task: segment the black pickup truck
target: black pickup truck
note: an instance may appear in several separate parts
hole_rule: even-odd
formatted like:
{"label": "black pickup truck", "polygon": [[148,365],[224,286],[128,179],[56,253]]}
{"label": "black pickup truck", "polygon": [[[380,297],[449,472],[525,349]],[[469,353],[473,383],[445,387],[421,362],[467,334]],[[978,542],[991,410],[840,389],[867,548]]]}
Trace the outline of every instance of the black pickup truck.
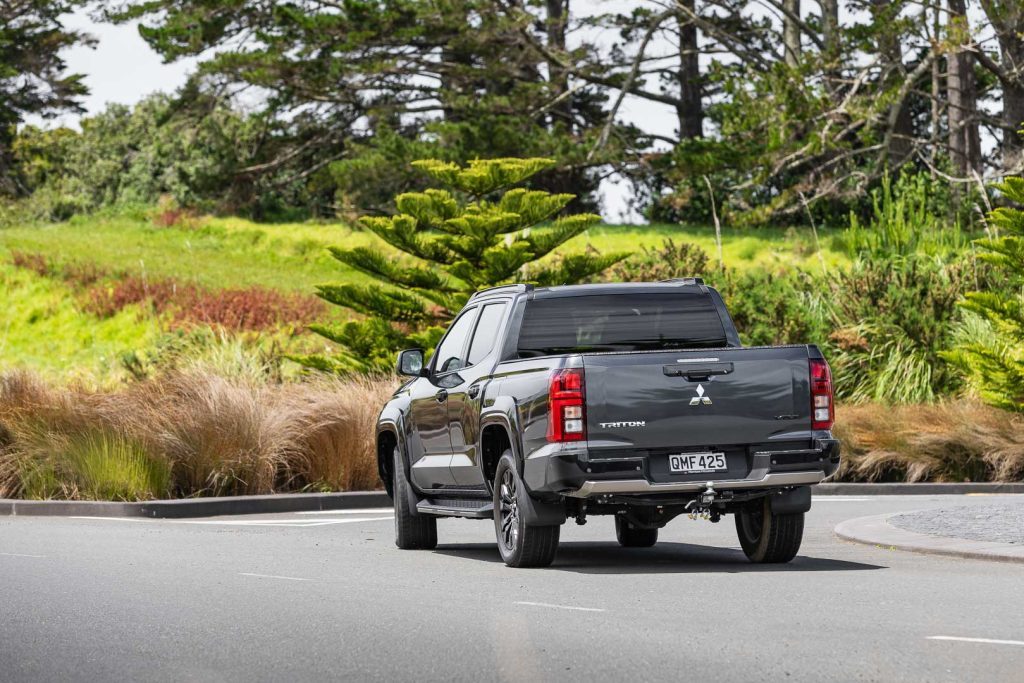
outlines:
{"label": "black pickup truck", "polygon": [[561,525],[570,518],[583,525],[588,515],[614,515],[617,539],[623,546],[646,547],[657,543],[658,529],[680,514],[701,515],[717,523],[723,514],[734,513],[740,544],[751,562],[787,562],[797,554],[802,538],[804,513],[810,508],[810,488],[839,468],[839,443],[831,433],[834,416],[830,369],[816,346],[743,347],[719,293],[696,277],[657,283],[609,284],[535,288],[529,285],[510,285],[477,292],[457,316],[426,366],[421,348],[399,353],[398,373],[410,377],[384,407],[376,427],[379,474],[395,504],[396,545],[403,549],[432,548],[437,544],[437,517],[493,519],[501,557],[510,566],[546,566],[555,558]]}

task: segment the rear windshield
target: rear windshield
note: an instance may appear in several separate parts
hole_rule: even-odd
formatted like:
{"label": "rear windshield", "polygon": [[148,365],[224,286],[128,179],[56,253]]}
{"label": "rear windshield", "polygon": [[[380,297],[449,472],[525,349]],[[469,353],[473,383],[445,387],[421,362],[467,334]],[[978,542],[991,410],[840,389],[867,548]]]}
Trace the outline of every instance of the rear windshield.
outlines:
{"label": "rear windshield", "polygon": [[518,343],[519,358],[526,358],[573,352],[602,351],[638,351],[643,350],[723,347],[727,345],[724,327],[710,296],[700,293],[671,292],[657,293],[578,296],[532,300],[527,303]]}

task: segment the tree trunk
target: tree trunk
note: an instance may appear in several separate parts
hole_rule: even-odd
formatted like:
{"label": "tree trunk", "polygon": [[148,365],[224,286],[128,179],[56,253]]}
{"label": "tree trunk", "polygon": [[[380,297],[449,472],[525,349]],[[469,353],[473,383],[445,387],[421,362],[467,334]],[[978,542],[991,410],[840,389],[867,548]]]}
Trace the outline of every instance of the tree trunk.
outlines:
{"label": "tree trunk", "polygon": [[[677,15],[679,35],[679,61],[678,76],[680,103],[676,108],[679,122],[679,139],[689,139],[702,137],[703,112],[702,107],[702,84],[699,66],[698,38],[696,25],[682,12]],[[695,0],[679,0],[691,12],[695,12]]]}
{"label": "tree trunk", "polygon": [[1000,64],[996,65],[989,59],[982,59],[982,64],[999,78],[1003,90],[1002,133],[1001,147],[1003,168],[1007,174],[1020,173],[1024,159],[1024,146],[1019,132],[1024,122],[1024,56],[1024,6],[1018,0],[981,0],[981,5],[994,30],[1000,46]]}
{"label": "tree trunk", "polygon": [[[552,124],[561,121],[571,133],[573,128],[573,110],[572,97],[567,94],[569,90],[569,75],[567,70],[553,60],[548,60],[548,66],[552,97],[565,97],[551,110],[552,116]],[[547,24],[547,47],[554,55],[564,55],[566,47],[566,32],[568,20],[568,0],[546,0]]]}
{"label": "tree trunk", "polygon": [[[978,126],[976,89],[973,55],[958,45],[947,57],[947,84],[949,143],[950,154],[954,169],[959,176],[965,177],[980,169],[980,142]],[[955,37],[967,35],[966,0],[948,0],[950,16],[949,32]]]}
{"label": "tree trunk", "polygon": [[839,26],[839,13],[838,0],[819,0],[822,17],[822,36],[825,47],[823,55],[825,62],[826,83],[830,91],[838,90],[838,84],[840,61],[842,51],[841,40],[841,34]]}
{"label": "tree trunk", "polygon": [[[880,29],[877,46],[878,51],[884,58],[883,67],[889,74],[884,85],[887,89],[900,89],[907,70],[902,62],[902,50],[899,34],[895,32],[891,25],[894,15],[890,0],[872,0],[872,9],[873,19]],[[888,149],[885,153],[886,159],[897,166],[905,160],[912,150],[913,124],[912,113],[905,98],[892,106],[900,107],[893,122]]]}
{"label": "tree trunk", "polygon": [[783,17],[784,58],[787,66],[795,67],[799,64],[801,53],[801,34],[799,24],[788,15],[800,16],[800,0],[783,0],[783,6],[786,12]]}

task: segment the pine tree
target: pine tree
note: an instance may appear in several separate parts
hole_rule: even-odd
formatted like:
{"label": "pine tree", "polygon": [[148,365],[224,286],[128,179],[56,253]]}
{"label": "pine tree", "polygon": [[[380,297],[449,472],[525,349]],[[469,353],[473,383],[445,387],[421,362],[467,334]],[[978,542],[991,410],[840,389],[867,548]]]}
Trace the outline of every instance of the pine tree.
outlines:
{"label": "pine tree", "polygon": [[[962,369],[977,392],[988,403],[1009,410],[1024,411],[1024,210],[1005,205],[989,213],[989,222],[1000,230],[1001,234],[998,238],[977,240],[976,244],[982,249],[979,258],[991,264],[998,273],[994,280],[1005,279],[1005,288],[968,293],[962,306],[980,316],[990,327],[973,342],[959,346],[950,356]],[[1007,200],[1024,206],[1024,178],[1009,177],[997,187]]]}
{"label": "pine tree", "polygon": [[399,213],[389,217],[363,217],[359,223],[405,257],[397,260],[393,253],[366,247],[330,249],[336,260],[376,280],[372,285],[327,284],[317,287],[320,298],[366,317],[335,326],[316,325],[314,331],[343,348],[343,355],[308,356],[297,359],[307,366],[326,371],[341,372],[391,370],[397,350],[408,347],[432,348],[453,316],[460,310],[473,292],[483,288],[518,281],[547,285],[578,283],[600,273],[629,254],[571,254],[535,263],[601,219],[593,214],[559,215],[575,196],[528,189],[520,184],[539,172],[550,168],[555,162],[544,158],[475,160],[464,166],[432,159],[413,162],[413,166],[444,187],[398,195],[394,201]]}

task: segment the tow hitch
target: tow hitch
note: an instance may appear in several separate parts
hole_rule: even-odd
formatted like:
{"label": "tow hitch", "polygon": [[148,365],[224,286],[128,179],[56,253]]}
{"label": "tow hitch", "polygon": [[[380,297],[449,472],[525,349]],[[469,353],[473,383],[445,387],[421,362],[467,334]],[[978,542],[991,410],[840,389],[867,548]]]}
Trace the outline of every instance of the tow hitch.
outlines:
{"label": "tow hitch", "polygon": [[689,515],[690,519],[697,519],[698,517],[709,520],[713,523],[717,523],[721,519],[721,514],[718,510],[711,508],[719,493],[713,489],[713,482],[707,482],[705,490],[701,492],[697,498],[688,502],[685,507]]}

